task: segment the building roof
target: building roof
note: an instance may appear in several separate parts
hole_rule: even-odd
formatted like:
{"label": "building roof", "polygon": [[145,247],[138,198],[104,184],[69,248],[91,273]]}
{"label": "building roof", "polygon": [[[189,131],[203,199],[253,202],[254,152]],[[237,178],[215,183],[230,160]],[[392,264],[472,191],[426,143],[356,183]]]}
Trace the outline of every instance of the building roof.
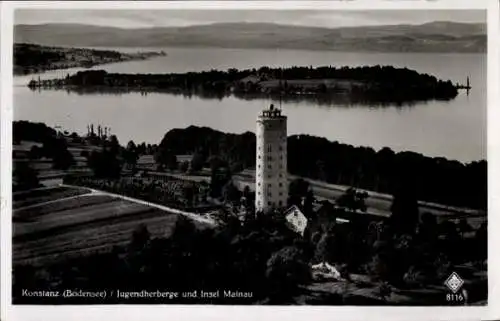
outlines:
{"label": "building roof", "polygon": [[285,218],[288,223],[289,227],[294,231],[302,235],[303,237],[305,229],[307,225],[308,221],[306,217],[299,208],[295,205],[294,205],[289,208],[289,209],[285,211]]}
{"label": "building roof", "polygon": [[138,165],[149,164],[155,164],[154,156],[152,155],[142,155],[138,158],[137,163]]}
{"label": "building roof", "polygon": [[240,82],[244,83],[248,83],[249,82],[254,84],[260,82],[260,77],[259,77],[255,75],[250,75],[246,77],[245,77],[240,80]]}

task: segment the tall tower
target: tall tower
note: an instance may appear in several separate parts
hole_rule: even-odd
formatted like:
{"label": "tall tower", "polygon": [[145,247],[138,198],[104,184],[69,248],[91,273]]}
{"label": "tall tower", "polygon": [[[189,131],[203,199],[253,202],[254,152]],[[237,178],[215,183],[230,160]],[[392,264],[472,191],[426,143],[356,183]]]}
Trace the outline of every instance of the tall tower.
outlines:
{"label": "tall tower", "polygon": [[267,212],[273,209],[284,208],[287,204],[288,191],[287,170],[287,117],[281,114],[281,110],[276,108],[271,104],[269,108],[262,111],[257,120],[256,180],[256,187],[255,206],[257,211]]}

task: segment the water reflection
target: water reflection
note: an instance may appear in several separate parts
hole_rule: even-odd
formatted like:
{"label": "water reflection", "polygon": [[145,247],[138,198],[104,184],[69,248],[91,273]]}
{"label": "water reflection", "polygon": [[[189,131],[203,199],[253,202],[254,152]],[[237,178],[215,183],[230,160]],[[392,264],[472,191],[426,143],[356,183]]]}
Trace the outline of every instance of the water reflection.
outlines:
{"label": "water reflection", "polygon": [[228,98],[235,98],[246,101],[259,100],[267,101],[272,100],[272,101],[295,104],[300,103],[305,103],[310,105],[326,107],[347,107],[351,108],[360,107],[376,108],[393,107],[413,107],[417,105],[426,105],[430,102],[449,102],[454,99],[394,99],[388,100],[375,97],[368,97],[365,95],[357,95],[337,93],[335,94],[288,94],[284,95],[264,93],[231,93],[225,92],[221,93],[202,91],[189,91],[166,89],[157,89],[153,91],[136,89],[113,87],[115,88],[103,87],[98,87],[48,88],[33,87],[29,89],[34,92],[51,91],[64,91],[69,95],[73,94],[80,95],[103,95],[118,96],[138,93],[142,96],[147,97],[150,93],[171,95],[189,99],[196,97],[205,100],[212,100],[221,101]]}

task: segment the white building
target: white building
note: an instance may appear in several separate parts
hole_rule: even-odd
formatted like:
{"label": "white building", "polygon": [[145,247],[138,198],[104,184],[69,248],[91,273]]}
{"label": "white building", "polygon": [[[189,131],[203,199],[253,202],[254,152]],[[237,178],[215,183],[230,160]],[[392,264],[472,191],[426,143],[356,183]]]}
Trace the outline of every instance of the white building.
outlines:
{"label": "white building", "polygon": [[257,120],[257,129],[256,133],[257,137],[256,164],[256,185],[255,206],[257,211],[267,212],[273,209],[284,208],[287,204],[288,191],[287,170],[287,117],[281,114],[281,110],[275,109],[272,104],[268,109],[262,111]]}
{"label": "white building", "polygon": [[306,217],[305,216],[296,205],[294,205],[288,209],[285,213],[285,218],[288,224],[289,228],[304,237],[304,233],[307,226],[308,221]]}

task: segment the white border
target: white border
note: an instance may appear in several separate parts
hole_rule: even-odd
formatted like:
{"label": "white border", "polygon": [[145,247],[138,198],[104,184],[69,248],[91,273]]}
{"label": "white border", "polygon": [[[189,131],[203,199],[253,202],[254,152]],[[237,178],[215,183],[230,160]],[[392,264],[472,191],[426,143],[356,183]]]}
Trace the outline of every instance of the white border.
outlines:
{"label": "white border", "polygon": [[[500,203],[500,198],[492,194],[500,188],[499,164],[500,156],[499,146],[500,128],[495,126],[496,120],[500,119],[498,86],[500,69],[499,32],[499,17],[498,0],[356,0],[352,1],[233,1],[139,2],[96,1],[74,2],[57,1],[31,2],[7,1],[1,2],[1,89],[0,130],[1,164],[0,168],[1,232],[1,320],[106,320],[117,317],[121,320],[149,319],[188,320],[201,318],[211,320],[253,320],[262,318],[304,320],[333,320],[337,319],[356,320],[362,319],[377,320],[492,320],[500,317],[499,301],[500,297],[500,284],[498,280],[500,265],[493,244],[500,244],[499,233],[494,232],[500,228],[498,214]],[[264,306],[246,307],[222,306],[154,306],[136,305],[104,306],[12,306],[10,302],[11,294],[11,164],[12,147],[11,132],[12,107],[12,49],[13,13],[14,8],[50,8],[84,9],[257,9],[279,10],[300,9],[324,10],[333,9],[348,9],[352,10],[375,9],[488,9],[488,142],[489,216],[488,220],[489,236],[488,248],[489,262],[489,294],[488,307],[416,307],[412,308],[394,307],[329,307],[307,306],[273,307]]]}

